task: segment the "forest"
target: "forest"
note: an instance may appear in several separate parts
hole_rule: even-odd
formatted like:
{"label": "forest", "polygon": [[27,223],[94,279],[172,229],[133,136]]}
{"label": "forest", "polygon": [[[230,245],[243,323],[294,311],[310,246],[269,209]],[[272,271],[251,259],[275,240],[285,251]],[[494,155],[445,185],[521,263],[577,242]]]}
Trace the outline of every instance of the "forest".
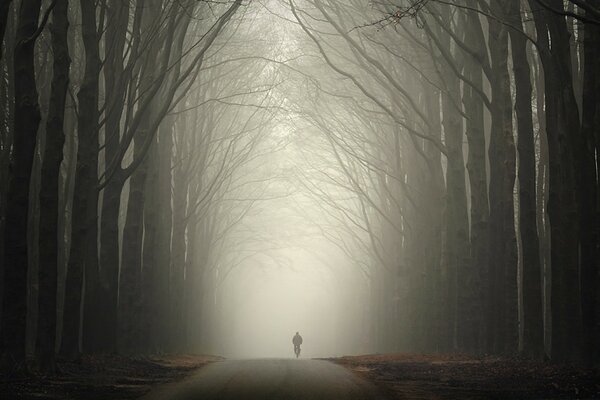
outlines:
{"label": "forest", "polygon": [[305,330],[325,338],[311,356],[407,352],[491,355],[589,367],[600,365],[600,75],[600,4],[588,0],[0,0],[0,365],[4,375],[26,370],[57,373],[57,362],[101,353],[135,357],[159,354],[233,354],[235,349],[249,350],[239,330],[255,338],[254,357],[270,346],[283,323],[288,337],[298,330],[286,306],[306,314]]}

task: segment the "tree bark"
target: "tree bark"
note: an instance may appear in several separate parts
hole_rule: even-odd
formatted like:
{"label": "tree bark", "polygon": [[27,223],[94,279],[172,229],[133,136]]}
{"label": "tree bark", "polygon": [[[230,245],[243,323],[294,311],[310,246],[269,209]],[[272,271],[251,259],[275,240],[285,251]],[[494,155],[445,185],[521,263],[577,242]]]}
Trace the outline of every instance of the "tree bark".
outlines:
{"label": "tree bark", "polygon": [[[470,250],[465,168],[463,148],[464,127],[461,114],[462,110],[460,104],[461,93],[460,82],[457,72],[463,70],[464,61],[461,54],[455,54],[452,60],[445,58],[441,61],[441,76],[446,90],[442,92],[441,101],[444,142],[447,150],[445,227],[446,231],[445,246],[446,257],[445,262],[445,278],[447,287],[446,308],[446,350],[453,349],[463,345],[469,332],[473,329],[473,316],[468,311],[468,303],[472,297],[475,283],[473,279],[469,257]],[[447,53],[451,55],[450,36],[437,34],[441,45]],[[441,6],[441,17],[445,24],[450,25],[450,7]]]}
{"label": "tree bark", "polygon": [[41,172],[39,238],[39,270],[38,315],[36,349],[36,358],[41,371],[53,372],[55,368],[55,349],[57,317],[57,290],[58,248],[60,244],[58,228],[59,206],[59,181],[60,169],[63,158],[63,146],[65,141],[64,120],[66,98],[69,81],[70,60],[67,37],[69,24],[68,17],[68,0],[58,0],[53,10],[51,27],[53,58],[53,74],[49,107],[46,125],[46,135],[43,162]]}
{"label": "tree bark", "polygon": [[[137,354],[141,352],[140,339],[142,335],[141,326],[143,309],[142,304],[142,252],[144,227],[143,218],[145,199],[145,188],[148,165],[147,157],[130,179],[126,218],[123,234],[123,240],[122,263],[120,272],[119,287],[118,319],[119,323],[119,349],[121,353],[130,354]],[[134,143],[134,157],[138,157],[146,135],[152,134],[142,127],[138,133]]]}
{"label": "tree bark", "polygon": [[457,348],[457,331],[460,330],[461,338],[464,330],[470,330],[473,316],[466,313],[465,307],[467,299],[463,296],[470,296],[469,290],[473,289],[473,283],[468,260],[469,248],[469,235],[463,143],[463,126],[460,111],[456,109],[460,96],[460,82],[452,70],[446,66],[443,71],[447,92],[442,93],[442,123],[447,153],[446,188],[446,240],[448,296],[447,298],[449,323],[447,327],[448,343],[449,348]]}
{"label": "tree bark", "polygon": [[537,185],[537,202],[538,234],[540,245],[540,257],[542,269],[543,293],[544,349],[545,353],[549,354],[550,350],[551,340],[550,324],[551,319],[550,300],[551,285],[550,238],[550,229],[547,210],[549,175],[548,145],[547,140],[546,121],[544,96],[545,90],[543,68],[539,62],[535,62],[535,82],[537,106],[537,118],[539,125],[538,137],[539,143],[539,155]]}
{"label": "tree bark", "polygon": [[[508,354],[516,352],[518,347],[518,339],[517,248],[514,221],[514,197],[513,193],[516,171],[515,145],[512,129],[512,110],[508,64],[508,28],[493,18],[489,18],[489,42],[492,72],[492,104],[491,108],[492,120],[489,149],[490,177],[489,193],[490,209],[490,241],[489,262],[492,303],[488,313],[490,320],[488,324],[488,345],[493,352]],[[491,1],[491,8],[494,15],[502,18],[504,4],[498,1]]]}
{"label": "tree bark", "polygon": [[169,321],[170,309],[169,291],[171,270],[171,242],[173,222],[172,197],[173,184],[172,180],[173,134],[174,117],[168,116],[160,126],[158,151],[159,163],[158,180],[157,184],[160,189],[157,200],[158,218],[158,227],[156,249],[157,256],[156,293],[158,306],[157,313],[157,320],[162,322],[157,326],[157,340],[160,350],[165,351],[169,343],[169,332],[167,324],[161,321]]}
{"label": "tree bark", "polygon": [[160,302],[164,300],[159,296],[161,283],[159,279],[159,270],[164,267],[159,264],[158,243],[159,215],[161,211],[158,207],[160,192],[164,187],[159,186],[159,171],[161,167],[157,140],[148,152],[148,164],[145,188],[145,198],[143,214],[144,234],[142,257],[143,268],[141,282],[142,309],[141,316],[141,330],[146,333],[142,343],[143,351],[157,352],[160,348],[160,344],[158,340],[158,334],[161,324],[165,320],[160,320]]}
{"label": "tree bark", "polygon": [[[579,113],[576,104],[571,78],[571,70],[570,47],[566,23],[563,17],[548,11],[536,9],[537,4],[534,0],[530,0],[532,8],[537,10],[534,14],[540,58],[544,67],[546,114],[546,126],[548,142],[549,164],[549,189],[548,212],[551,229],[551,285],[552,343],[551,356],[554,361],[573,362],[581,361],[582,324],[579,265],[579,211],[574,143],[580,134]],[[558,10],[563,8],[561,0],[552,0],[547,3]]]}
{"label": "tree bark", "polygon": [[82,20],[82,33],[85,50],[85,70],[83,80],[78,95],[79,108],[78,119],[78,146],[73,208],[72,236],[65,292],[65,305],[62,342],[60,351],[63,356],[70,358],[76,357],[79,353],[81,314],[81,305],[84,269],[85,269],[85,288],[84,315],[82,342],[85,351],[94,351],[98,332],[88,329],[96,313],[92,306],[96,303],[97,263],[93,262],[97,257],[97,246],[96,239],[98,204],[97,176],[99,144],[98,131],[99,112],[98,107],[100,62],[95,5],[87,0],[80,0]]}
{"label": "tree bark", "polygon": [[[154,120],[158,108],[156,104],[170,104],[171,98],[166,99],[161,95],[161,103],[148,96],[156,77],[162,72],[156,66],[156,60],[160,52],[160,45],[152,42],[143,59],[143,63],[140,73],[140,96],[142,104],[146,104],[146,108],[141,110],[145,117],[135,132],[133,160],[143,160],[129,180],[129,193],[125,223],[123,234],[122,263],[120,269],[118,315],[119,349],[123,352],[136,354],[141,352],[143,344],[139,340],[141,332],[144,314],[144,301],[142,289],[143,280],[152,276],[153,271],[143,268],[144,276],[142,274],[142,264],[144,233],[144,216],[146,185],[150,160],[147,153],[154,145],[156,140],[155,135]],[[159,18],[161,6],[161,1],[154,0],[144,4],[145,9],[142,18],[142,33],[146,30],[151,29]],[[163,64],[167,64],[169,59],[169,52],[162,54]],[[149,140],[150,146],[145,146]]]}
{"label": "tree bark", "polygon": [[[100,272],[100,283],[98,287],[101,311],[97,317],[98,321],[96,329],[100,329],[102,333],[99,337],[98,350],[105,352],[117,352],[118,281],[120,260],[119,233],[119,216],[121,201],[121,195],[125,180],[120,174],[116,174],[108,183],[103,191],[102,204],[102,217],[100,223],[100,250],[99,254]],[[107,18],[106,42],[108,47],[104,70],[106,93],[106,107],[107,111],[105,133],[104,165],[108,166],[116,155],[120,146],[121,126],[121,121],[125,104],[125,96],[127,83],[123,65],[123,54],[125,45],[129,15],[129,2],[123,2],[119,0],[108,1]]]}
{"label": "tree bark", "polygon": [[184,275],[186,252],[186,220],[189,187],[181,161],[186,154],[184,150],[185,146],[183,142],[186,129],[185,115],[177,126],[178,133],[177,154],[177,158],[178,162],[174,169],[173,204],[173,229],[171,257],[172,263],[171,267],[170,302],[171,327],[170,344],[171,351],[177,351],[182,349],[184,334],[181,330],[184,316],[183,312]]}
{"label": "tree bark", "polygon": [[[470,186],[470,215],[471,269],[473,276],[475,292],[469,303],[465,305],[472,317],[474,323],[467,327],[463,348],[473,352],[480,352],[483,348],[483,330],[484,324],[483,317],[484,307],[478,299],[484,298],[484,292],[482,286],[489,248],[488,239],[488,232],[489,212],[486,149],[486,143],[484,127],[484,105],[479,93],[483,93],[483,70],[480,62],[471,56],[466,56],[465,65],[465,75],[478,90],[474,90],[470,85],[463,85],[463,104],[468,117],[466,121],[466,135],[468,142],[468,150],[467,167]],[[487,57],[483,33],[478,15],[472,11],[468,11],[466,19],[465,44],[472,49],[476,49],[480,57]]]}
{"label": "tree bark", "polygon": [[86,57],[86,63],[82,86],[78,94],[79,108],[79,119],[78,123],[80,144],[83,140],[85,149],[83,153],[88,160],[81,160],[86,163],[87,175],[83,183],[87,194],[85,216],[82,220],[85,225],[85,239],[82,250],[83,254],[82,261],[84,266],[85,288],[83,306],[83,317],[81,339],[83,352],[90,353],[101,351],[102,330],[98,325],[97,317],[102,310],[99,305],[104,301],[99,290],[98,228],[99,218],[98,211],[99,193],[97,188],[98,182],[99,140],[99,123],[100,117],[99,108],[100,73],[102,66],[99,44],[101,34],[99,33],[104,27],[98,25],[96,14],[97,5],[85,0],[80,0],[82,16],[82,34]]}
{"label": "tree bark", "polygon": [[597,75],[600,68],[600,58],[597,53],[600,45],[600,28],[592,24],[585,24],[584,29],[584,64],[582,114],[582,146],[580,158],[581,174],[581,269],[581,285],[583,329],[583,346],[584,362],[590,366],[594,361],[599,362],[600,341],[598,337],[600,320],[597,299],[597,294],[600,289],[598,274],[600,274],[599,248],[600,244],[598,196],[598,168],[596,135],[600,132],[600,96],[597,91],[600,86],[600,80]]}
{"label": "tree bark", "polygon": [[[541,359],[544,353],[543,319],[541,273],[539,240],[537,232],[536,195],[536,183],[535,150],[533,124],[531,71],[527,57],[527,44],[525,36],[516,30],[510,29],[510,37],[516,94],[515,107],[517,120],[518,138],[519,182],[519,222],[522,246],[522,297],[523,311],[522,322],[523,336],[522,351],[526,356]],[[509,0],[508,21],[514,26],[522,28],[520,0]]]}
{"label": "tree bark", "polygon": [[[3,276],[4,272],[3,262],[4,260],[4,252],[6,217],[7,197],[10,173],[9,168],[11,157],[10,158],[14,133],[13,131],[14,125],[14,79],[10,78],[14,76],[14,70],[13,51],[8,51],[5,58],[0,63],[3,68],[2,78],[8,83],[5,85],[0,85],[0,90],[5,101],[0,112],[0,116],[2,123],[0,133],[0,144],[3,148],[0,152],[0,321],[2,317],[2,304],[4,284]],[[7,48],[14,48],[15,38],[15,29],[12,29],[16,23],[17,10],[13,6],[10,10],[6,29],[8,33],[4,38]],[[0,325],[0,356],[2,352],[2,328]]]}
{"label": "tree bark", "polygon": [[[441,294],[442,282],[441,270],[443,226],[443,215],[445,188],[443,171],[440,151],[431,141],[424,141],[424,152],[428,155],[429,161],[430,176],[428,180],[428,190],[425,196],[431,215],[431,223],[427,224],[428,232],[428,242],[432,245],[427,249],[428,265],[430,272],[428,283],[431,289],[427,294],[430,299],[430,310],[427,336],[428,350],[433,351],[441,351],[442,335],[442,305],[445,300]],[[441,141],[440,94],[437,88],[429,88],[425,93],[426,111],[431,117],[430,125],[433,129],[430,133],[433,138]]]}
{"label": "tree bark", "polygon": [[27,230],[29,215],[29,190],[38,129],[41,120],[35,76],[34,55],[35,38],[40,12],[41,0],[22,0],[19,12],[16,41],[14,52],[14,78],[15,84],[14,101],[15,105],[14,120],[14,139],[6,206],[6,226],[10,228],[10,234],[4,236],[3,281],[4,285],[2,307],[2,326],[11,328],[2,330],[2,364],[6,369],[23,368],[25,359],[27,298],[28,245]]}

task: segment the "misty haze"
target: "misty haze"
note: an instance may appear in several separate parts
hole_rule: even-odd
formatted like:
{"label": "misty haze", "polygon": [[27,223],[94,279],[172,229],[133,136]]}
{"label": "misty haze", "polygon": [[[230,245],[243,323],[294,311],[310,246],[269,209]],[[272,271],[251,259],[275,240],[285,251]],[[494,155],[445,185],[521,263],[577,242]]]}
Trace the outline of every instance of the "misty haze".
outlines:
{"label": "misty haze", "polygon": [[599,3],[589,0],[0,0],[0,398],[5,399],[479,399],[600,398],[600,13]]}

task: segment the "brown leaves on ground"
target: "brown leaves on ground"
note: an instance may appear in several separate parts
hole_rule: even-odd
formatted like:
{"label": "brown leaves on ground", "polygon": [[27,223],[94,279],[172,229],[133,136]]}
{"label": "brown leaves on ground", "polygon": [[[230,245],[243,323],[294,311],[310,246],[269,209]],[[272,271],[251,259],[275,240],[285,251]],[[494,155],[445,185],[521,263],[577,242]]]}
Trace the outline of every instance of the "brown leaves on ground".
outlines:
{"label": "brown leaves on ground", "polygon": [[31,375],[26,377],[10,377],[0,376],[0,398],[24,400],[66,399],[73,400],[83,399],[92,400],[135,399],[145,394],[152,388],[157,385],[181,379],[193,371],[210,362],[221,360],[217,357],[206,356],[176,355],[134,358],[107,355],[95,356],[87,355],[74,362],[59,362],[57,366],[59,371],[56,375],[52,376]]}
{"label": "brown leaves on ground", "polygon": [[600,399],[600,371],[514,358],[483,357],[477,358],[459,354],[382,354],[382,355],[348,356],[332,360],[376,382],[390,391],[393,396],[400,399],[563,399]]}

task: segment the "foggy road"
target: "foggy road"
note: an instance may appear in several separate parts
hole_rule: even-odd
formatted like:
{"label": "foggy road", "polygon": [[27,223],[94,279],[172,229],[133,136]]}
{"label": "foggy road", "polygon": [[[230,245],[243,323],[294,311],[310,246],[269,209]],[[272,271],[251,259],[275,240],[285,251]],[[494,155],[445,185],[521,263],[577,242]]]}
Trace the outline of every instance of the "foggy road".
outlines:
{"label": "foggy road", "polygon": [[[456,395],[454,384],[467,371],[476,383],[481,362],[489,367],[487,390],[537,390],[559,365],[576,366],[565,381],[550,380],[558,391],[600,391],[592,378],[600,357],[600,0],[258,0],[0,0],[0,394],[13,398],[129,399],[166,389],[154,399],[377,399],[393,390],[408,399],[423,391]],[[301,359],[293,359],[293,338],[298,330],[305,339]],[[334,355],[357,355],[340,360],[321,358]]]}
{"label": "foggy road", "polygon": [[284,399],[313,400],[349,400],[353,399],[370,400],[381,400],[385,399],[378,389],[342,367],[326,361],[316,360],[274,359],[260,359],[256,360],[229,360],[209,365],[183,382],[165,387],[144,397],[143,400],[191,400],[196,399],[209,400],[213,399],[226,400],[230,399],[241,400],[259,399],[264,400]]}

